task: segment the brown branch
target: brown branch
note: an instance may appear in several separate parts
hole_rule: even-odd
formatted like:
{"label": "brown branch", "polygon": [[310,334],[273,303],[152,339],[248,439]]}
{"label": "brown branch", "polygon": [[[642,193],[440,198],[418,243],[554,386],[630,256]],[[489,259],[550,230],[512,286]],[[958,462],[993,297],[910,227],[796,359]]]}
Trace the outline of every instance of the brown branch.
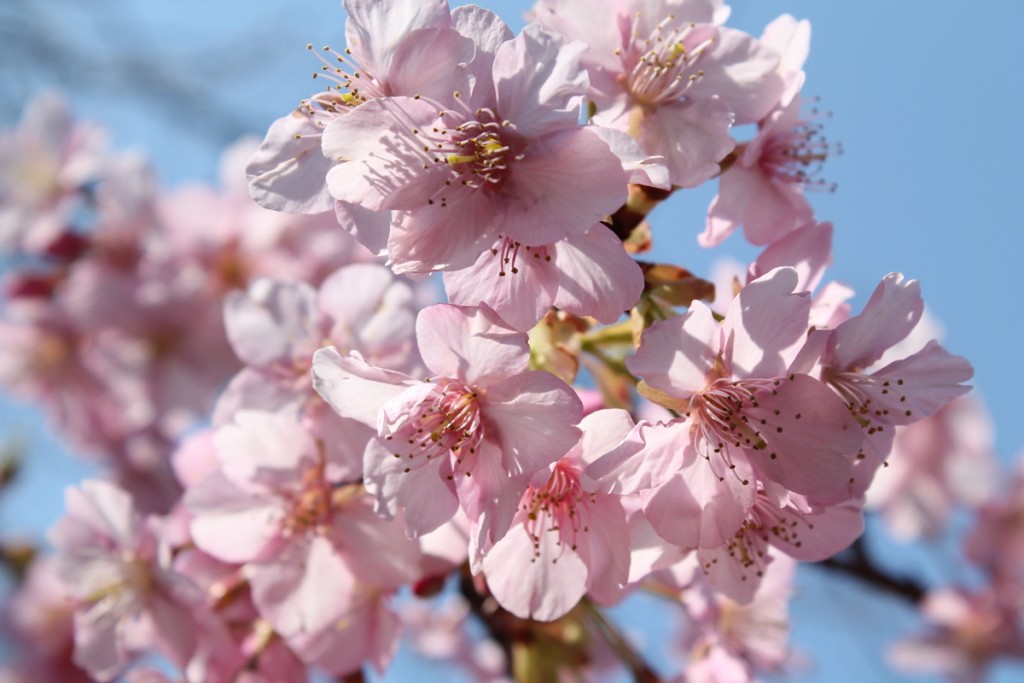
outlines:
{"label": "brown branch", "polygon": [[852,577],[877,588],[902,597],[913,603],[920,602],[928,590],[920,583],[912,579],[893,576],[875,564],[867,552],[862,536],[847,550],[833,557],[820,562],[817,566]]}
{"label": "brown branch", "polygon": [[501,607],[489,592],[482,578],[472,576],[467,564],[460,573],[460,592],[474,614],[494,641],[501,647],[506,657],[508,676],[521,683],[553,683],[561,679],[559,672],[567,667],[575,669],[589,662],[593,637],[604,641],[631,673],[636,683],[660,683],[658,675],[602,612],[586,598],[564,617],[551,622],[543,622],[519,618]]}

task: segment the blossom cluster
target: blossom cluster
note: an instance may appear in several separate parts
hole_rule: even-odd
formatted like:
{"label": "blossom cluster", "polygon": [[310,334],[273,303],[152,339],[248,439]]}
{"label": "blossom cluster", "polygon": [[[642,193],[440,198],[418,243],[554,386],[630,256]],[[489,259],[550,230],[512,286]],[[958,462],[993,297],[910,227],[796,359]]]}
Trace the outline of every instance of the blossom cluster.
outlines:
{"label": "blossom cluster", "polygon": [[[725,25],[730,9],[720,0],[539,0],[519,35],[489,10],[437,0],[346,0],[345,48],[314,48],[325,87],[271,125],[261,145],[240,143],[225,156],[222,189],[191,187],[162,195],[141,159],[107,152],[94,129],[75,124],[59,100],[42,97],[0,144],[6,182],[0,194],[0,241],[15,259],[0,327],[0,383],[42,406],[68,441],[98,458],[110,475],[67,490],[67,513],[49,534],[56,556],[36,562],[10,610],[17,637],[46,642],[17,675],[108,681],[304,681],[315,669],[340,680],[371,666],[383,672],[395,653],[403,623],[424,650],[457,659],[482,679],[546,680],[583,665],[594,675],[621,660],[640,671],[600,612],[644,588],[671,595],[689,618],[685,681],[754,680],[787,662],[786,611],[795,564],[831,559],[861,536],[866,500],[911,533],[939,527],[957,495],[955,476],[939,476],[924,490],[914,437],[962,408],[972,366],[923,334],[924,304],[918,282],[892,272],[855,313],[848,287],[824,280],[834,227],[817,220],[806,194],[824,187],[820,166],[836,150],[801,100],[810,25],[786,14],[755,37]],[[645,217],[661,199],[716,179],[720,185],[698,243],[715,247],[738,229],[763,250],[748,269],[716,287],[676,266],[638,261],[653,238]],[[971,553],[1003,583],[1004,605],[1019,594],[1024,578],[992,548],[1004,541],[977,535]],[[399,591],[431,597],[448,582],[463,592],[451,615],[422,615]],[[607,637],[571,658],[571,624]],[[469,611],[485,621],[489,638],[479,643],[460,629]],[[989,656],[1024,652],[1020,639],[1007,638]],[[984,514],[1012,525],[1013,512],[995,505]],[[175,673],[148,668],[145,657],[156,653]],[[25,617],[34,610],[50,615],[62,628]],[[427,277],[442,272],[444,304]],[[732,137],[748,123],[757,130],[746,142]],[[546,633],[561,645],[550,652],[537,645]],[[983,444],[966,462],[985,462]]]}

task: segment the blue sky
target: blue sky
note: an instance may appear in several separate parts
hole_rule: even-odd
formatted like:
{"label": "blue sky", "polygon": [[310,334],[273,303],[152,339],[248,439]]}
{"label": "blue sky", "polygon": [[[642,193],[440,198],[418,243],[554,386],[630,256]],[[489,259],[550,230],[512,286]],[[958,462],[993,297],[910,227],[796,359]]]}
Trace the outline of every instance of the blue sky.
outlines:
{"label": "blue sky", "polygon": [[[977,370],[974,383],[995,419],[999,452],[1007,463],[1024,451],[1024,421],[1018,418],[1024,312],[1018,281],[1024,247],[1019,202],[1024,194],[1024,128],[1018,119],[1024,97],[1024,53],[1014,47],[1024,20],[1024,3],[1017,0],[856,0],[736,0],[729,24],[755,34],[782,11],[812,20],[813,34],[804,95],[820,97],[820,107],[833,113],[825,128],[826,137],[843,145],[844,155],[826,162],[825,178],[838,184],[838,192],[813,196],[819,218],[836,224],[835,261],[829,275],[856,288],[860,307],[882,276],[896,270],[921,281],[928,308],[942,322],[947,348],[970,359]],[[203,101],[216,103],[205,111],[226,131],[212,137],[196,132],[210,117],[161,116],[142,86],[119,87],[117,79],[82,78],[68,62],[57,76],[26,64],[29,75],[14,96],[62,83],[76,112],[108,126],[114,147],[139,149],[152,158],[166,185],[215,180],[219,143],[235,130],[261,135],[268,124],[316,89],[308,76],[316,67],[304,44],[343,44],[343,13],[335,0],[267,0],[257,3],[234,0],[105,0],[83,6],[70,0],[38,0],[29,4],[46,13],[57,44],[72,44],[86,53],[106,54],[113,42],[137,50],[187,82],[191,76],[209,85]],[[908,612],[849,588],[833,590],[814,580],[802,593],[799,619],[820,606],[831,611],[831,619],[797,628],[804,649],[836,652],[798,681],[898,680],[879,663],[880,637],[910,623]],[[0,434],[21,433],[32,445],[25,487],[0,507],[0,521],[6,529],[39,531],[60,513],[60,485],[82,476],[83,468],[69,463],[31,410],[0,403]],[[756,253],[735,236],[713,252],[695,245],[714,185],[678,194],[652,215],[657,258],[706,274],[713,259],[728,256],[745,262]],[[528,2],[481,2],[500,13],[516,29]],[[388,680],[404,680],[399,670]]]}

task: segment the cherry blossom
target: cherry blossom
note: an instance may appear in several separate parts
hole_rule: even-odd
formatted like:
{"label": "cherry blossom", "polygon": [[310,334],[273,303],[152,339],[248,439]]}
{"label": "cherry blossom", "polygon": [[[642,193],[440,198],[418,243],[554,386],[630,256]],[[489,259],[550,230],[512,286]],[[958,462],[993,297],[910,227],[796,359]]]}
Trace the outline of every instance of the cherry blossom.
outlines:
{"label": "cherry blossom", "polygon": [[337,413],[376,428],[379,441],[368,449],[363,462],[367,489],[378,497],[378,511],[391,515],[404,508],[408,532],[414,535],[431,531],[452,517],[459,505],[484,534],[496,541],[505,533],[531,476],[563,455],[578,439],[582,405],[568,386],[546,372],[527,370],[529,357],[526,335],[510,329],[488,309],[437,305],[423,310],[417,319],[416,334],[420,352],[433,380],[424,382],[370,365],[356,352],[343,357],[332,347],[317,351],[313,363],[314,386]]}
{"label": "cherry blossom", "polygon": [[584,466],[622,441],[634,426],[625,411],[603,410],[587,415],[580,424],[583,439],[548,470],[537,472],[527,489],[508,533],[487,550],[482,565],[489,588],[501,605],[518,616],[546,621],[564,616],[586,593],[602,604],[616,603],[628,577],[629,562],[626,514],[617,496],[598,493],[596,485],[583,475]]}
{"label": "cherry blossom", "polygon": [[67,491],[68,514],[51,531],[50,540],[57,549],[61,576],[75,598],[75,662],[100,680],[112,680],[132,658],[149,648],[157,649],[173,663],[180,666],[187,662],[195,647],[192,610],[200,598],[194,585],[161,563],[156,536],[135,509],[130,495],[122,489],[102,481],[91,480]]}
{"label": "cherry blossom", "polygon": [[582,58],[592,79],[588,96],[597,106],[596,123],[628,132],[637,139],[648,153],[665,156],[673,185],[692,188],[719,173],[719,164],[735,145],[728,132],[731,125],[757,122],[775,106],[785,84],[777,73],[780,55],[743,32],[721,26],[729,10],[719,1],[666,0],[652,3],[641,0],[602,0],[596,4],[579,0],[539,0],[533,14],[543,25],[589,45]]}
{"label": "cherry blossom", "polygon": [[406,96],[374,99],[331,123],[324,131],[323,150],[330,157],[345,160],[330,170],[327,183],[334,198],[370,209],[400,211],[390,234],[387,251],[395,272],[419,273],[467,267],[496,242],[505,238],[524,245],[546,245],[588,231],[603,217],[619,208],[626,198],[627,175],[622,161],[592,128],[579,125],[580,108],[588,77],[577,62],[581,44],[567,44],[532,24],[515,38],[501,43],[491,59],[474,63],[475,86],[465,92],[455,90],[442,100]]}

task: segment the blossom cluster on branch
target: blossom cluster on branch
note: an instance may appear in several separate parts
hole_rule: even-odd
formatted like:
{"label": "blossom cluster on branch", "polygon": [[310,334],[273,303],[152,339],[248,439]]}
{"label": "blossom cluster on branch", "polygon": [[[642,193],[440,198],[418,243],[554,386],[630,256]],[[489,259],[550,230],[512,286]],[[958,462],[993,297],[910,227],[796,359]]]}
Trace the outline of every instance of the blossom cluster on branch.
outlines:
{"label": "blossom cluster on branch", "polygon": [[[909,666],[942,651],[947,672],[974,677],[996,656],[1024,657],[1020,625],[1021,567],[1020,491],[1001,504],[977,476],[966,482],[957,472],[994,470],[979,407],[966,398],[972,366],[930,338],[919,283],[896,272],[885,276],[859,312],[850,308],[851,289],[826,279],[834,227],[817,220],[806,195],[830,187],[819,171],[838,146],[823,139],[820,115],[801,98],[810,26],[785,14],[755,37],[724,25],[730,11],[721,0],[539,0],[518,36],[490,10],[438,0],[346,0],[345,48],[317,48],[321,89],[271,125],[262,144],[242,142],[225,154],[222,187],[159,191],[144,160],[107,151],[98,129],[74,123],[61,101],[49,95],[30,104],[21,126],[0,139],[0,243],[13,260],[0,327],[0,382],[42,407],[69,444],[96,459],[109,475],[67,490],[67,513],[50,531],[55,554],[31,563],[7,609],[8,631],[26,645],[10,680],[304,682],[315,670],[346,682],[388,667],[404,629],[418,651],[457,662],[480,680],[550,681],[627,670],[640,682],[662,678],[602,611],[645,589],[668,597],[687,618],[685,668],[664,677],[679,681],[751,681],[787,666],[787,608],[797,561],[821,562],[896,591],[902,585],[873,566],[859,545],[865,505],[881,510],[904,538],[942,531],[955,504],[984,505],[967,554],[989,582],[927,594],[923,610],[936,629],[896,651]],[[746,270],[716,285],[676,265],[642,261],[656,235],[646,218],[666,197],[718,179],[700,245],[718,246],[739,228],[762,252]],[[448,602],[432,610],[419,603],[449,586]]]}

